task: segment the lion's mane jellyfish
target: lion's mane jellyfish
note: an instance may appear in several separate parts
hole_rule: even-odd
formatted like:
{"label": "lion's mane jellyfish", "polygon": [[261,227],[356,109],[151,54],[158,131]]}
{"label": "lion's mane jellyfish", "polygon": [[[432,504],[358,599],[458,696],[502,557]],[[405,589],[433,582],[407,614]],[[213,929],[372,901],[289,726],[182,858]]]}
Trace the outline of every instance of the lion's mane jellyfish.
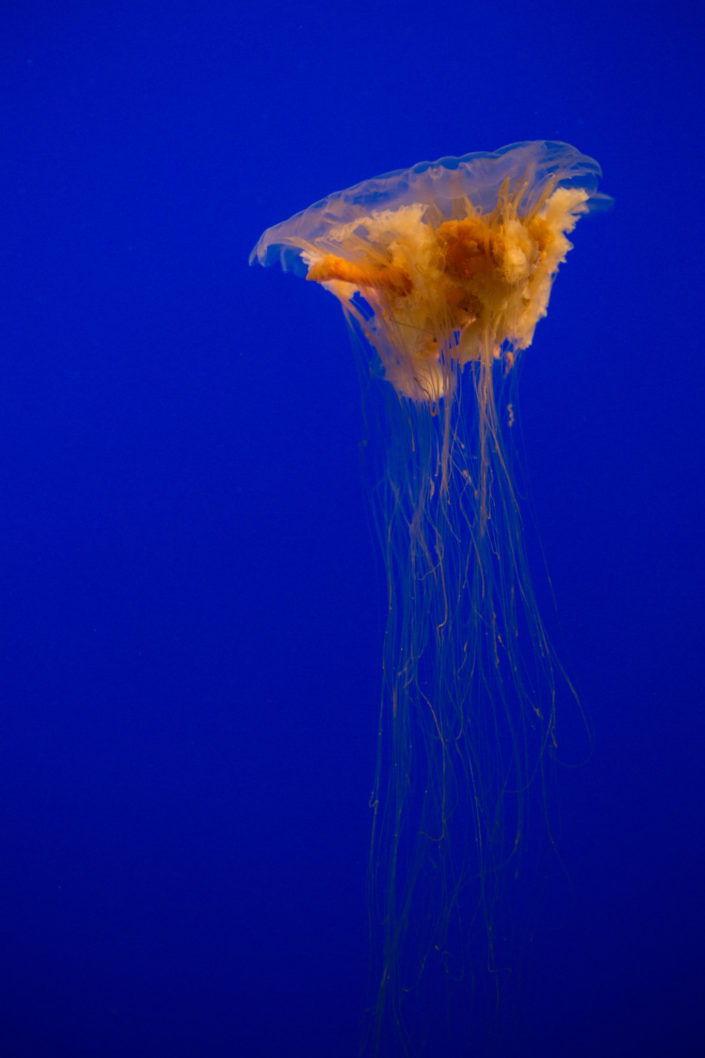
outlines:
{"label": "lion's mane jellyfish", "polygon": [[422,979],[460,976],[474,929],[479,934],[490,969],[496,967],[498,940],[494,909],[503,878],[517,873],[530,790],[543,786],[545,752],[556,744],[556,692],[563,678],[538,612],[525,555],[523,524],[514,479],[515,365],[546,312],[555,275],[571,247],[568,237],[581,215],[609,200],[598,194],[599,164],[565,143],[540,141],[515,144],[496,151],[448,158],[380,176],[328,197],[263,233],[250,258],[314,280],[339,299],[361,354],[365,395],[367,471],[386,574],[388,597],[369,874],[376,1003],[376,1046],[386,1049],[386,1030],[420,1036],[414,1025]]}

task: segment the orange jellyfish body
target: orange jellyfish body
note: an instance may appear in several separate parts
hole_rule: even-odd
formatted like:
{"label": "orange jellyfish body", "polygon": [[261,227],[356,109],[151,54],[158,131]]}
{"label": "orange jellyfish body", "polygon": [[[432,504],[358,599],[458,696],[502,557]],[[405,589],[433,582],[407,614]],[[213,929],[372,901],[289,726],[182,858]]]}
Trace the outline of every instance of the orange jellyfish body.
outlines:
{"label": "orange jellyfish body", "polygon": [[407,171],[391,173],[333,195],[263,234],[251,257],[266,265],[277,258],[285,269],[305,274],[335,294],[379,353],[387,375],[399,393],[417,400],[436,400],[446,392],[449,364],[505,356],[511,365],[515,352],[530,345],[537,321],[545,314],[553,278],[571,245],[567,238],[579,216],[602,198],[594,193],[600,167],[567,144],[538,142],[515,145],[492,154],[477,154],[420,164]]}
{"label": "orange jellyfish body", "polygon": [[538,613],[525,556],[523,525],[513,478],[514,367],[518,353],[531,344],[537,323],[546,313],[554,278],[571,245],[567,238],[581,215],[610,201],[598,193],[599,164],[565,143],[539,141],[428,163],[381,176],[330,196],[262,234],[250,258],[305,276],[337,296],[369,366],[366,421],[378,430],[367,446],[371,491],[386,570],[389,608],[385,638],[369,882],[376,966],[376,1011],[373,1049],[391,1049],[387,1029],[406,1046],[417,1032],[414,995],[437,964],[448,977],[460,976],[470,923],[481,920],[489,966],[496,965],[495,907],[503,876],[519,854],[531,787],[540,787],[545,749],[555,744],[556,688],[561,673]]}

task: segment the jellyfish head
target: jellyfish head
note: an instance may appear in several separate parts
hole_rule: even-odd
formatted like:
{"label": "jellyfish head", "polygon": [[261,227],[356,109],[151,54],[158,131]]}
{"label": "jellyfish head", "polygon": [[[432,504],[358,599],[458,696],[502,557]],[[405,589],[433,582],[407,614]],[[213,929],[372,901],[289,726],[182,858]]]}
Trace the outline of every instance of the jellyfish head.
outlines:
{"label": "jellyfish head", "polygon": [[352,324],[362,333],[381,360],[385,376],[401,396],[433,403],[452,391],[457,368],[475,360],[488,369],[497,358],[510,370],[518,352],[531,344],[537,322],[546,314],[553,280],[571,245],[567,237],[582,214],[601,200],[594,192],[600,167],[565,143],[522,143],[491,154],[477,154],[420,164],[407,171],[391,173],[332,196],[264,234],[252,254],[264,263],[277,252],[284,267],[301,272],[336,296]]}

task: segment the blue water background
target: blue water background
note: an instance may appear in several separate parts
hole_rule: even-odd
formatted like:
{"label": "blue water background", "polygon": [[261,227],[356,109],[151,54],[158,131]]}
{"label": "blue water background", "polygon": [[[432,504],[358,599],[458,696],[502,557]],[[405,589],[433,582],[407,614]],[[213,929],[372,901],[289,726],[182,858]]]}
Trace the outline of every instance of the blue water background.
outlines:
{"label": "blue water background", "polygon": [[503,1054],[556,1056],[692,1055],[704,1047],[705,942],[704,416],[705,412],[702,15],[693,3],[301,3],[5,3],[0,41],[2,235],[0,357],[0,1054],[13,1058],[353,1057],[366,998],[367,948],[364,885],[385,600],[359,467],[360,401],[354,360],[335,300],[299,280],[246,266],[260,231],[332,191],[416,161],[538,138],[567,140],[600,161],[614,210],[583,221],[522,371],[521,402],[532,499],[558,604],[547,620],[596,732],[590,762],[559,775],[560,863],[534,900],[538,927],[524,965],[521,1004],[504,1030]]}

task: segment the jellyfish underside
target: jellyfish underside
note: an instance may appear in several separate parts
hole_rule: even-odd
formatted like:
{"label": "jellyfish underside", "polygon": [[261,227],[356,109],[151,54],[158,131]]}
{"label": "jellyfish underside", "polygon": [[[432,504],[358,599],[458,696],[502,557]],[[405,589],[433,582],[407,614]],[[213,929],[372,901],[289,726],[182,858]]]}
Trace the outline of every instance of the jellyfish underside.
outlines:
{"label": "jellyfish underside", "polygon": [[[430,207],[415,203],[361,217],[328,231],[327,243],[339,251],[321,253],[321,246],[304,249],[303,257],[309,265],[308,277],[334,293],[381,356],[387,378],[401,395],[420,401],[438,401],[448,390],[447,365],[505,357],[510,369],[516,352],[530,345],[537,322],[546,312],[553,275],[571,246],[566,237],[585,208],[587,193],[581,188],[559,188],[545,195],[526,216],[517,215],[517,199],[522,197],[522,188],[512,196],[508,178],[500,190],[498,205],[490,215],[479,215],[467,197],[462,204],[464,217],[446,220]],[[362,297],[366,305],[362,307],[356,299]]]}
{"label": "jellyfish underside", "polygon": [[419,1023],[417,993],[435,965],[447,979],[462,978],[479,921],[488,968],[498,969],[494,908],[510,864],[517,871],[531,790],[541,790],[545,752],[556,743],[556,684],[563,675],[541,621],[526,560],[523,523],[514,478],[514,368],[518,353],[531,344],[537,322],[545,315],[555,274],[571,246],[567,237],[581,216],[596,204],[597,163],[567,145],[540,141],[415,167],[338,193],[265,233],[252,254],[263,263],[273,260],[323,286],[340,300],[366,367],[367,472],[386,573],[388,601],[368,877],[375,1000],[370,1050],[407,1053],[426,1031]]}

